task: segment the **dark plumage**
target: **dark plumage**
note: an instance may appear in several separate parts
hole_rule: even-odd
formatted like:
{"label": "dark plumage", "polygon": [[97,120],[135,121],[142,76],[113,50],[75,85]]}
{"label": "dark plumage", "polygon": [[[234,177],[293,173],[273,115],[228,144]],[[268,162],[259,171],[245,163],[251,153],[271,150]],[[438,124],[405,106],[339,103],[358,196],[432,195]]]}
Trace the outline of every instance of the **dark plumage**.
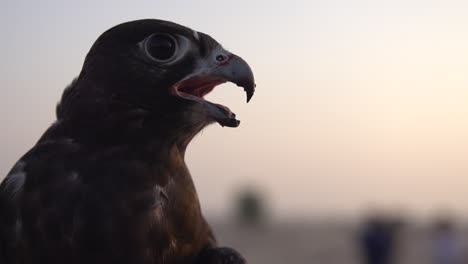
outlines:
{"label": "dark plumage", "polygon": [[57,108],[57,120],[44,134],[33,148],[20,159],[0,186],[0,263],[48,263],[87,263],[175,264],[180,263],[244,263],[243,258],[233,249],[216,247],[214,236],[202,215],[196,192],[184,159],[185,150],[192,138],[209,123],[217,122],[224,126],[236,127],[239,123],[229,108],[206,101],[202,98],[217,85],[229,81],[244,87],[250,100],[254,91],[253,74],[246,62],[225,50],[210,36],[170,22],[155,20],[139,20],[118,25],[102,34],[95,43],[86,58],[80,75],[64,92]]}

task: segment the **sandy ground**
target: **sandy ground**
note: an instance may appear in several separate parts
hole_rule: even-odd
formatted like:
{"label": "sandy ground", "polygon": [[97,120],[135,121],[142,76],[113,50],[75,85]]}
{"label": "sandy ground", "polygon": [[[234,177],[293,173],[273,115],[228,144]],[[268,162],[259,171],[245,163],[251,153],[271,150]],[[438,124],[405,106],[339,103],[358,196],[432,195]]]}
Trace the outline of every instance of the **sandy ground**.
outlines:
{"label": "sandy ground", "polygon": [[[256,227],[248,227],[237,224],[218,221],[210,221],[217,236],[220,245],[230,246],[239,250],[247,259],[250,264],[304,263],[337,264],[361,264],[359,242],[358,244],[359,225],[355,224],[340,223],[324,221],[314,223],[308,222],[272,223]],[[410,226],[402,229],[399,233],[394,264],[418,264],[433,263],[431,259],[431,234],[429,230],[421,226]],[[466,253],[468,248],[468,232],[460,231],[458,235]]]}

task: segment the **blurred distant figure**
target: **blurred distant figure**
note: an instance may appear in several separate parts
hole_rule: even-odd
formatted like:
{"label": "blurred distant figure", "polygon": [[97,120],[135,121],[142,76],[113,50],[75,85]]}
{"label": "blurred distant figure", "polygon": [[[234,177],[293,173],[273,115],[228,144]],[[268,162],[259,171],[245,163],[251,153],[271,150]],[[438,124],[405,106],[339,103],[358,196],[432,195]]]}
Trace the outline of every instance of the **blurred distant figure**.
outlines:
{"label": "blurred distant figure", "polygon": [[238,195],[236,208],[237,212],[237,218],[240,223],[246,225],[250,225],[257,226],[263,223],[266,216],[265,202],[260,193],[260,192],[251,189],[247,189],[242,191]]}
{"label": "blurred distant figure", "polygon": [[372,217],[366,222],[360,238],[361,247],[365,264],[391,264],[394,252],[394,236],[395,230],[394,226],[392,222],[380,217]]}
{"label": "blurred distant figure", "polygon": [[434,224],[432,232],[432,238],[431,242],[432,250],[432,259],[434,264],[463,264],[463,251],[461,242],[457,236],[457,233],[454,224],[450,220],[446,219],[440,219]]}

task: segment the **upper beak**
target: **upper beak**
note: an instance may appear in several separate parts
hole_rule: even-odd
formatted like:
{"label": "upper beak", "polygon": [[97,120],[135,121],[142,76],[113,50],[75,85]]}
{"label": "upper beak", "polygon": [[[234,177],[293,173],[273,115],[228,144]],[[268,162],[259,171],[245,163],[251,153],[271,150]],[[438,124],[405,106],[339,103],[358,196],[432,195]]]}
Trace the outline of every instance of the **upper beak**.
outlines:
{"label": "upper beak", "polygon": [[253,72],[247,62],[240,57],[231,53],[228,60],[217,67],[213,70],[212,75],[219,77],[238,86],[243,87],[246,94],[248,103],[254,95],[256,85],[255,84]]}

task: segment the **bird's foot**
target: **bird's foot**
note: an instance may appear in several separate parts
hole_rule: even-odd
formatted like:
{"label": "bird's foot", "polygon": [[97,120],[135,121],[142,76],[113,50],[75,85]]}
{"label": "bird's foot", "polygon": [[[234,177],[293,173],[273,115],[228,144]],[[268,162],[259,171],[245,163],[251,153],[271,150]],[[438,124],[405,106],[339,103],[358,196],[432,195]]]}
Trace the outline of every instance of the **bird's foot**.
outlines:
{"label": "bird's foot", "polygon": [[197,264],[247,264],[247,261],[235,250],[231,248],[225,247],[220,247],[218,248],[212,248],[206,249],[199,255],[198,259]]}

